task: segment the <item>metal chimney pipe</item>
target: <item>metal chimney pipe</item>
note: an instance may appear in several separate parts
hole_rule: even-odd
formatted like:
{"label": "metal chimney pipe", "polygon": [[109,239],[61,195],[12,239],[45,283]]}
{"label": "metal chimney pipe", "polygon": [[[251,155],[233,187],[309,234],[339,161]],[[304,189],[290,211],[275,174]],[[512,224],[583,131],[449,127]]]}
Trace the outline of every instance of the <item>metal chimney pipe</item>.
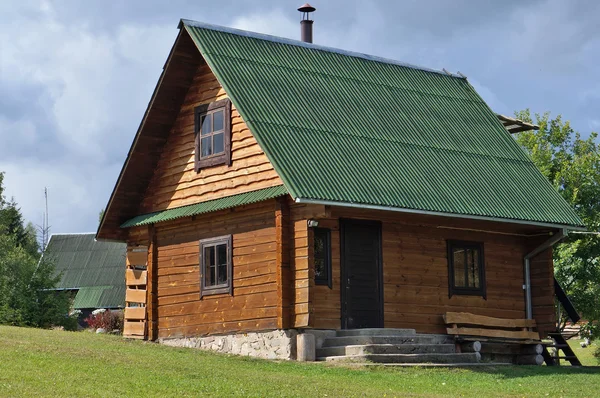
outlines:
{"label": "metal chimney pipe", "polygon": [[310,17],[310,13],[315,11],[317,9],[307,3],[297,9],[302,13],[302,20],[300,21],[301,29],[301,41],[309,43],[313,43],[313,22],[315,21],[309,19]]}

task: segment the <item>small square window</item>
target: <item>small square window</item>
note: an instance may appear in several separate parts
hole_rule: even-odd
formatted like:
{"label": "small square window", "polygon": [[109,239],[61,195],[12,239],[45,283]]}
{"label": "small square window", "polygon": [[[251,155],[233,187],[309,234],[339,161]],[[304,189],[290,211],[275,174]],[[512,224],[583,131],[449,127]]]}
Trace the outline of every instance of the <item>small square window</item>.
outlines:
{"label": "small square window", "polygon": [[198,106],[195,110],[195,132],[196,136],[195,147],[195,166],[197,173],[203,168],[223,164],[231,165],[231,103],[229,99],[225,99],[208,104]]}
{"label": "small square window", "polygon": [[314,243],[313,252],[315,275],[315,285],[326,285],[332,288],[331,265],[331,233],[329,229],[319,228],[313,228]]}
{"label": "small square window", "polygon": [[486,298],[485,277],[483,251],[483,244],[477,242],[447,241],[448,248],[449,284],[449,296],[456,295],[476,295]]}
{"label": "small square window", "polygon": [[201,296],[215,294],[232,293],[232,237],[230,235],[220,237],[202,240],[200,242],[201,289]]}

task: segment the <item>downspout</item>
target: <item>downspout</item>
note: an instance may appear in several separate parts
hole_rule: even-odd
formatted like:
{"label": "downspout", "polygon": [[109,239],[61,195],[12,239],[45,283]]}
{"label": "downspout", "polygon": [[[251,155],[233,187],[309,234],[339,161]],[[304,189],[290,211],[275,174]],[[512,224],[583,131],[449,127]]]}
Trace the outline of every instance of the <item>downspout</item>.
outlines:
{"label": "downspout", "polygon": [[524,286],[526,298],[526,315],[527,319],[533,319],[532,310],[531,281],[530,263],[530,259],[534,257],[552,246],[565,238],[568,234],[567,229],[560,229],[559,232],[551,237],[546,241],[524,256],[524,264],[525,282]]}

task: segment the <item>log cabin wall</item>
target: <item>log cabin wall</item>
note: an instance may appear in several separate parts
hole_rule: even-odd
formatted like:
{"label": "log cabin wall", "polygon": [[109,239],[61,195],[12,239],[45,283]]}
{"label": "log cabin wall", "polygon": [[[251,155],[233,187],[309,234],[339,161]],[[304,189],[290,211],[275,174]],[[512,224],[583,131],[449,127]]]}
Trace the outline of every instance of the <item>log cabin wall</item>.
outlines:
{"label": "log cabin wall", "polygon": [[175,122],[172,127],[158,163],[139,210],[141,214],[187,205],[282,184],[280,179],[232,103],[232,135],[231,139],[232,161],[231,166],[223,165],[203,168],[197,173],[194,167],[195,146],[194,123],[194,111],[197,106],[227,98],[227,95],[208,66],[203,63],[198,68]]}
{"label": "log cabin wall", "polygon": [[[157,263],[157,310],[159,339],[236,332],[243,332],[278,329],[278,311],[282,312],[277,283],[276,199],[227,210],[163,223],[155,224]],[[201,298],[200,289],[199,240],[232,234],[233,258],[233,295],[226,294],[208,295]]]}
{"label": "log cabin wall", "polygon": [[[537,256],[530,260],[531,274],[532,306],[533,312],[533,316],[536,321],[540,334],[546,336],[548,332],[555,332],[557,319],[555,305],[554,280],[554,271],[553,264],[552,249],[548,249]],[[529,246],[530,250],[543,242],[538,240],[534,246]]]}
{"label": "log cabin wall", "polygon": [[[313,312],[311,326],[322,329],[339,329],[341,309],[340,296],[340,245],[339,218],[381,220],[382,224],[384,299],[384,326],[391,328],[413,328],[422,333],[446,333],[442,314],[448,311],[461,311],[501,318],[525,318],[525,303],[523,285],[523,258],[533,239],[519,236],[451,229],[447,227],[510,233],[534,233],[527,227],[515,227],[508,224],[483,222],[385,212],[338,208],[333,208],[329,217],[319,219],[319,227],[331,228],[332,262],[332,287],[318,285],[313,287]],[[448,278],[447,239],[483,242],[487,293],[487,300],[481,297],[456,295],[449,297]],[[546,254],[535,258],[532,262],[533,275],[534,315],[545,331],[554,319],[547,306],[553,299],[553,291],[547,290],[552,276],[552,258]]]}

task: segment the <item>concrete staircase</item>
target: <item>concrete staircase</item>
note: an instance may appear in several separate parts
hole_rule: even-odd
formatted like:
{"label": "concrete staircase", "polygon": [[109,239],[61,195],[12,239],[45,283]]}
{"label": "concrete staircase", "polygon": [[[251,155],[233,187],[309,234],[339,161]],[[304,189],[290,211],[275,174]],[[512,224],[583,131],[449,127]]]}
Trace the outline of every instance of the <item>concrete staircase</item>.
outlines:
{"label": "concrete staircase", "polygon": [[337,331],[335,337],[326,337],[321,346],[316,349],[317,361],[363,363],[392,364],[403,364],[470,365],[479,363],[481,357],[479,353],[456,353],[454,343],[445,335],[438,335],[416,334],[415,329],[354,329]]}

